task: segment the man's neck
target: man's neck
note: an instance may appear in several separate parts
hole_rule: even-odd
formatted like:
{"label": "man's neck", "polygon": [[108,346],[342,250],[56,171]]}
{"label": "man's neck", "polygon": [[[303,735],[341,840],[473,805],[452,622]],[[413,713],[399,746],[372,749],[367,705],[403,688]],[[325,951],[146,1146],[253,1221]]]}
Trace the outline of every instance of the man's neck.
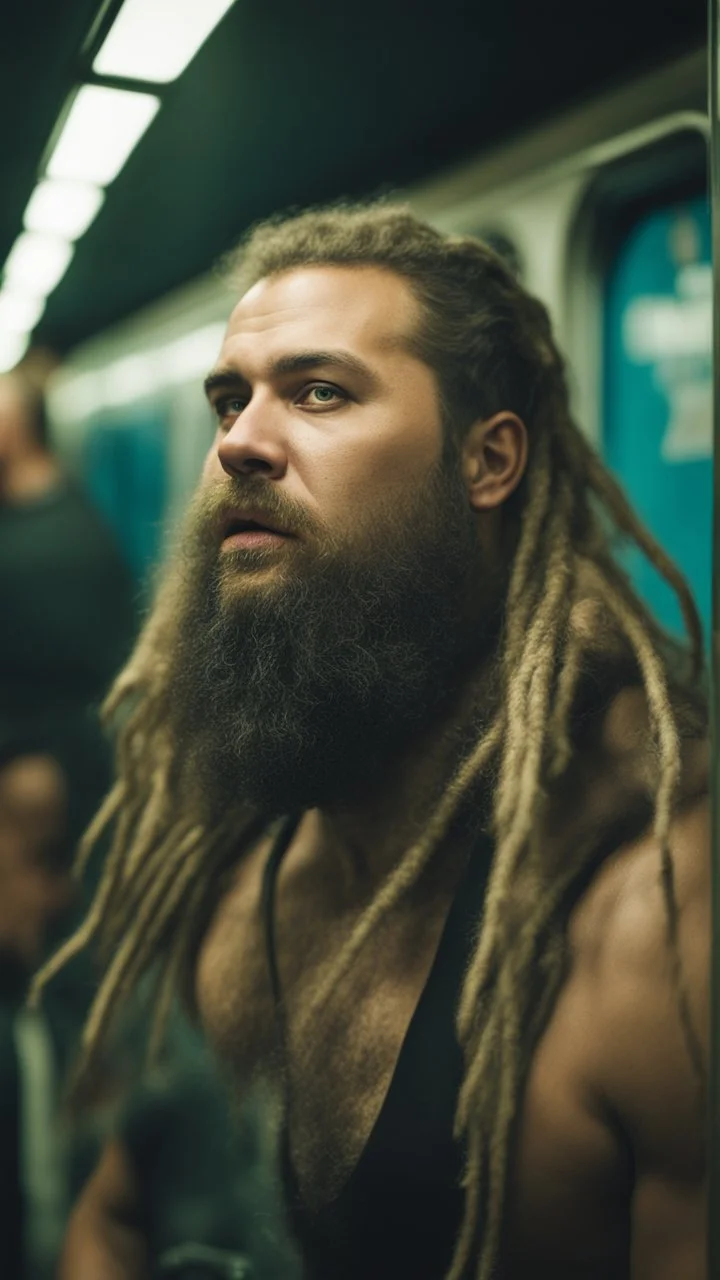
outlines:
{"label": "man's neck", "polygon": [[494,708],[492,697],[493,680],[490,662],[486,662],[464,684],[457,694],[452,706],[442,719],[413,740],[406,750],[389,763],[381,782],[370,786],[345,805],[323,807],[306,815],[306,834],[323,854],[338,859],[344,866],[349,885],[355,885],[359,891],[375,889],[402,857],[424,834],[448,784],[464,758],[489,726]]}

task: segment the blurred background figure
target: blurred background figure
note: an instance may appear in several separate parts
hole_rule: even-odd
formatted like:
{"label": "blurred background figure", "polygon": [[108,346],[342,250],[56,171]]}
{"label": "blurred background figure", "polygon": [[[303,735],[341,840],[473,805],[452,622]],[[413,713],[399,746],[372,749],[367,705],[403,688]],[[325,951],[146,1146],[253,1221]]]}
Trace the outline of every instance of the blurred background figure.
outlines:
{"label": "blurred background figure", "polygon": [[112,677],[129,650],[135,627],[132,580],[106,524],[75,482],[67,476],[50,449],[43,391],[36,367],[0,376],[0,601],[3,623],[0,633],[0,725],[21,724],[52,739],[65,737],[102,697]]}
{"label": "blurred background figure", "polygon": [[23,1003],[28,980],[48,949],[71,924],[74,901],[70,871],[76,844],[110,780],[110,753],[99,725],[96,708],[131,644],[135,629],[134,589],[129,573],[103,520],[51,452],[43,388],[52,360],[39,357],[0,379],[0,832],[0,1214],[3,1250],[0,1272],[10,1280],[44,1280],[53,1274],[70,1201],[58,1106],[62,1080],[91,990],[88,961],[55,988],[43,1012],[28,1012]]}
{"label": "blurred background figure", "polygon": [[240,1112],[232,1108],[220,1074],[200,1040],[183,1020],[175,1019],[162,1066],[152,1071],[93,1131],[90,1123],[90,1147],[101,1131],[101,1150],[89,1180],[79,1171],[84,1187],[71,1216],[60,1269],[61,1280],[298,1280],[300,1268],[283,1226],[274,1165],[270,1098],[259,1092],[247,1098]]}
{"label": "blurred background figure", "polygon": [[33,970],[43,952],[47,925],[70,903],[70,889],[67,862],[62,846],[67,806],[65,779],[57,760],[42,754],[17,754],[12,750],[0,764],[0,991],[6,993],[14,988],[16,980],[12,970],[22,973]]}
{"label": "blurred background figure", "polygon": [[62,1030],[63,1014],[51,1000],[43,1012],[31,1012],[23,1006],[28,980],[43,954],[52,925],[70,905],[72,893],[66,832],[67,792],[63,770],[55,759],[34,749],[28,740],[0,750],[0,1233],[3,1277],[33,1280],[50,1275],[68,1206],[57,1115],[64,1044],[69,1040]]}

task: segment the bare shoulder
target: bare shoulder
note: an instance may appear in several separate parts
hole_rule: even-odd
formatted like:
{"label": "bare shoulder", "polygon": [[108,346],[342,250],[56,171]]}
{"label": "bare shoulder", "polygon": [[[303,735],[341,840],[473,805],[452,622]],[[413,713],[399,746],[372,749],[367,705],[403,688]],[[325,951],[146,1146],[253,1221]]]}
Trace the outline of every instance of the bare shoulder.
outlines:
{"label": "bare shoulder", "polygon": [[672,890],[670,904],[658,843],[651,831],[618,850],[605,864],[573,914],[570,933],[576,973],[592,1006],[595,1026],[589,1068],[591,1079],[629,1136],[637,1161],[650,1167],[670,1163],[675,1169],[697,1167],[702,1158],[703,1134],[699,1117],[697,1076],[692,1064],[693,1040],[707,1063],[709,1018],[711,831],[708,793],[690,797],[677,811],[671,827]]}

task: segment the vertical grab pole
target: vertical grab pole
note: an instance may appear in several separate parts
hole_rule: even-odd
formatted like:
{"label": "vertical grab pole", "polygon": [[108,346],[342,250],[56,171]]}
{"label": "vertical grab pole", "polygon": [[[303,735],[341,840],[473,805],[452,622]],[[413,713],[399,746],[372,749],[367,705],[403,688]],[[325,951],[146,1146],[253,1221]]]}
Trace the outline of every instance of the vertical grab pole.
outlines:
{"label": "vertical grab pole", "polygon": [[713,291],[713,467],[712,623],[710,680],[712,833],[712,890],[711,971],[710,978],[711,1006],[708,1141],[708,1280],[720,1280],[720,385],[720,49],[720,0],[709,0],[709,110],[710,132],[710,188],[712,227]]}

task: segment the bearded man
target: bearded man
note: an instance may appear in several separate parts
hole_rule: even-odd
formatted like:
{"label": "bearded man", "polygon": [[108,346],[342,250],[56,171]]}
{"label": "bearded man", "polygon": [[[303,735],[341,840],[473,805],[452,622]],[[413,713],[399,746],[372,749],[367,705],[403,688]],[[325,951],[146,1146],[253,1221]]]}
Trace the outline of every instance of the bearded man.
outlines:
{"label": "bearded man", "polygon": [[[698,1280],[705,1276],[704,1095],[708,1041],[709,839],[702,641],[691,594],[570,418],[564,372],[546,312],[479,241],[446,238],[397,206],[318,211],[257,228],[239,255],[239,301],[206,388],[218,429],[186,528],[138,647],[107,702],[110,718],[121,709],[117,783],[86,840],[84,854],[111,821],[115,838],[89,919],[52,964],[96,940],[106,967],[85,1034],[85,1069],[90,1069],[123,997],[149,969],[159,976],[157,1021],[183,989],[241,1092],[260,1076],[273,1082],[283,1105],[278,1148],[290,1219],[311,1280],[454,1280],[501,1275],[512,1280]],[[678,593],[691,636],[688,651],[663,632],[636,595],[615,554],[619,538],[634,539]]]}

